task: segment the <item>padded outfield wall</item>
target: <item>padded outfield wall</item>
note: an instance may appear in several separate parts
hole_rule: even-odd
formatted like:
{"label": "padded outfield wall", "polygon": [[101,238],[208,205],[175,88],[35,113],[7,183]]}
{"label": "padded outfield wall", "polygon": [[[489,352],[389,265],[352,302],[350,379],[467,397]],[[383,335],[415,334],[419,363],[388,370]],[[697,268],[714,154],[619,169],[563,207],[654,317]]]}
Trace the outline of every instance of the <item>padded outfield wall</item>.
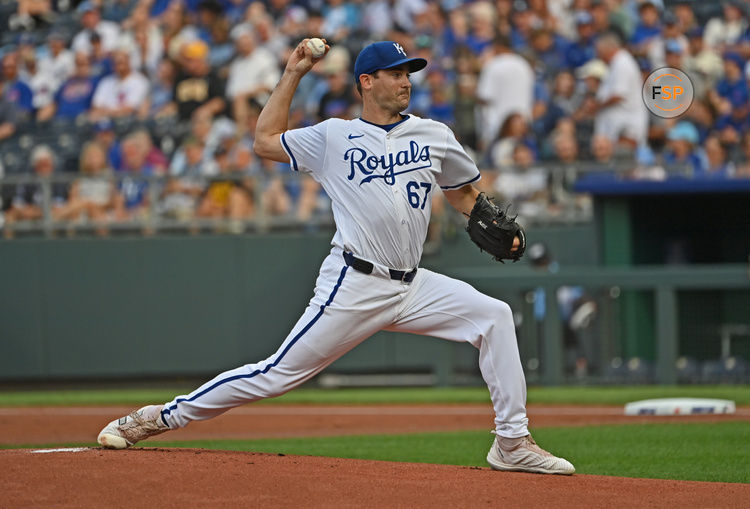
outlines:
{"label": "padded outfield wall", "polygon": [[[330,249],[330,233],[311,235],[282,234],[245,236],[176,236],[148,238],[70,239],[47,239],[0,241],[0,380],[87,379],[150,376],[206,376],[231,367],[265,358],[275,351],[310,299],[320,263]],[[331,372],[429,371],[474,369],[476,361],[473,347],[422,337],[381,333],[356,348],[330,368]],[[562,263],[594,263],[597,257],[592,225],[533,229],[531,239],[545,241]],[[498,270],[512,270],[509,265],[496,264],[472,245],[461,231],[456,238],[445,242],[439,254],[424,258],[423,265],[438,271],[455,267],[480,266]]]}

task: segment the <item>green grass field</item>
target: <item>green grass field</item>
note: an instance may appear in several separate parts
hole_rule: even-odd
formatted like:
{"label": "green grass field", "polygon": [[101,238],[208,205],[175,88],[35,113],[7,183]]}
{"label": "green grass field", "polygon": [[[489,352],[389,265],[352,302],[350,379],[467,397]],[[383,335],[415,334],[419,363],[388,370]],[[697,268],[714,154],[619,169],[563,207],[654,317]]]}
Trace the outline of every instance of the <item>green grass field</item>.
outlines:
{"label": "green grass field", "polygon": [[[750,385],[720,385],[716,386],[643,386],[621,387],[530,387],[528,391],[528,403],[536,404],[621,405],[634,400],[668,397],[700,397],[730,399],[735,401],[737,405],[750,405]],[[486,388],[386,388],[364,389],[298,389],[278,398],[262,401],[255,404],[358,404],[489,403],[489,394]],[[24,391],[0,392],[0,406],[87,405],[137,405],[147,403],[170,401],[175,395],[186,394],[196,387],[177,387],[154,389],[106,389],[50,391]]]}
{"label": "green grass field", "polygon": [[[750,483],[750,422],[698,423],[676,423],[663,423],[554,428],[543,428],[534,431],[534,436],[542,446],[571,460],[579,473],[652,478]],[[191,447],[382,460],[486,466],[484,458],[493,437],[488,432],[465,431],[448,433],[292,438],[288,439],[191,441],[143,443],[144,446]],[[529,388],[528,403],[550,404],[620,405],[633,400],[663,397],[707,397],[732,399],[739,405],[750,405],[750,386],[640,386],[636,387],[583,387]],[[480,388],[423,389],[419,388],[395,388],[391,389],[347,389],[339,390],[301,389],[261,404],[342,404],[489,403],[488,390]],[[149,390],[22,391],[0,393],[0,406],[69,405],[132,405],[169,400],[176,394],[189,392],[189,388],[174,387]],[[83,444],[31,444],[0,447],[93,446],[94,442]]]}
{"label": "green grass field", "polygon": [[[572,461],[577,469],[577,473],[645,478],[746,483],[750,482],[750,424],[743,422],[720,423],[648,424],[597,426],[541,429],[534,431],[535,439],[544,447]],[[486,467],[485,456],[494,437],[487,432],[464,431],[439,433],[290,438],[286,439],[180,441],[143,443],[142,446],[182,447],[365,459],[391,461],[416,462]],[[42,444],[45,446],[89,446],[95,444]],[[43,446],[31,444],[14,448]]]}

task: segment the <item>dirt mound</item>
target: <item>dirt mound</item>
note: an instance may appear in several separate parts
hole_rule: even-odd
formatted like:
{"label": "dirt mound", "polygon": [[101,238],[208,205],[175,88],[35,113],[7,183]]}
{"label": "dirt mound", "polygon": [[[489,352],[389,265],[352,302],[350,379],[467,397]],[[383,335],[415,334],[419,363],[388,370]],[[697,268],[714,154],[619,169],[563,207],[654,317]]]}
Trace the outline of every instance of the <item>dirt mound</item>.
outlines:
{"label": "dirt mound", "polygon": [[745,507],[750,497],[750,485],[720,483],[686,482],[579,475],[569,477],[496,472],[483,468],[277,455],[243,452],[145,448],[123,451],[91,449],[39,452],[24,450],[0,451],[0,507],[69,507],[73,508],[116,507],[157,507],[161,509],[192,507],[447,507],[553,507],[557,509],[596,507]]}

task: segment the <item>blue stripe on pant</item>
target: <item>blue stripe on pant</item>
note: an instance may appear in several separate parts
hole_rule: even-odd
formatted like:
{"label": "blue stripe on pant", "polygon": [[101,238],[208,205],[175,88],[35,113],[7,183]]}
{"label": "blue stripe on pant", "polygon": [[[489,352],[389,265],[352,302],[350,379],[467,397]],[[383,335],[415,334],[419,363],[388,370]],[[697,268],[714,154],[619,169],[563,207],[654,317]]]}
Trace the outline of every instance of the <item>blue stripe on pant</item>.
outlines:
{"label": "blue stripe on pant", "polygon": [[[344,279],[346,273],[349,267],[345,265],[341,270],[339,277],[326,302],[321,306],[318,312],[288,343],[284,349],[280,352],[275,360],[267,365],[262,369],[257,369],[250,373],[234,375],[219,380],[187,398],[179,398],[171,405],[163,409],[161,413],[162,420],[165,424],[169,425],[165,418],[177,409],[180,403],[192,402],[221,386],[227,383],[240,379],[249,379],[266,373],[278,365],[291,348],[301,339],[320,318],[324,313],[326,308],[332,303],[335,296]],[[231,406],[237,406],[244,403],[243,401]],[[228,407],[221,410],[224,411],[232,407]]]}

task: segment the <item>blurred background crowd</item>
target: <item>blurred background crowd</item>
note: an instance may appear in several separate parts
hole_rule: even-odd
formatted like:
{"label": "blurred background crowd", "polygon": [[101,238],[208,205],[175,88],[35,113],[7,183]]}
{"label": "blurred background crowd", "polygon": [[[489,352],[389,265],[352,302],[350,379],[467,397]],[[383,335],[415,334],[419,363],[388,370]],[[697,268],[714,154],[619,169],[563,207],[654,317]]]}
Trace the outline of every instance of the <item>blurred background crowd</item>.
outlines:
{"label": "blurred background crowd", "polygon": [[[86,225],[105,236],[119,225],[137,225],[143,232],[178,224],[198,231],[208,223],[238,233],[259,222],[307,228],[330,220],[329,200],[313,179],[291,174],[289,165],[256,158],[252,150],[256,119],[281,74],[290,51],[303,37],[324,36],[333,49],[303,80],[293,102],[289,128],[313,124],[330,117],[357,118],[360,106],[351,71],[358,51],[369,42],[386,39],[399,42],[410,56],[425,57],[430,63],[426,70],[412,75],[412,101],[408,112],[447,123],[485,174],[480,185],[500,199],[513,201],[527,221],[590,219],[590,201],[573,187],[582,171],[618,172],[623,178],[664,179],[672,175],[696,179],[750,178],[750,11],[747,1],[703,2],[692,0],[385,0],[344,2],[340,0],[0,0],[0,225],[6,237],[15,237],[40,225]],[[680,68],[690,76],[696,95],[688,112],[674,120],[650,115],[641,98],[642,82],[651,71],[664,66]],[[438,197],[434,207],[436,220],[441,222],[443,208]]]}

